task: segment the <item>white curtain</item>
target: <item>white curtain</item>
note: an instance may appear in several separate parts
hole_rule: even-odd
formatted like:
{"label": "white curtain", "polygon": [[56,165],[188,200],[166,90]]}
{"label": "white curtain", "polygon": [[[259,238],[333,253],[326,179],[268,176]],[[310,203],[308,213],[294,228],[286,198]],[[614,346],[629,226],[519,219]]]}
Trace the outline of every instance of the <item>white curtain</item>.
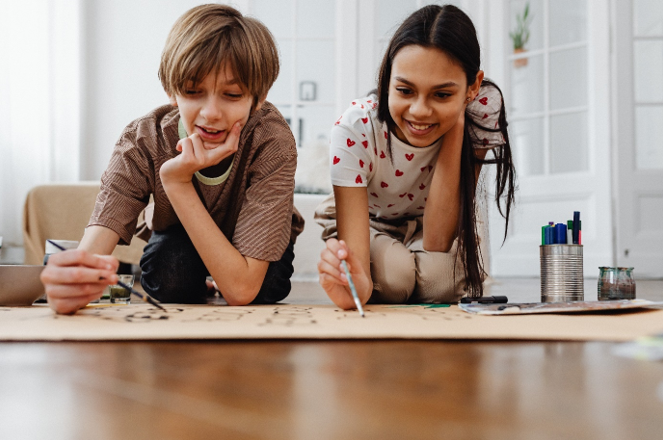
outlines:
{"label": "white curtain", "polygon": [[22,242],[21,226],[23,205],[27,192],[36,185],[56,181],[78,181],[80,174],[81,46],[80,41],[81,0],[0,0],[0,115],[0,236],[4,237],[3,246],[20,246]]}

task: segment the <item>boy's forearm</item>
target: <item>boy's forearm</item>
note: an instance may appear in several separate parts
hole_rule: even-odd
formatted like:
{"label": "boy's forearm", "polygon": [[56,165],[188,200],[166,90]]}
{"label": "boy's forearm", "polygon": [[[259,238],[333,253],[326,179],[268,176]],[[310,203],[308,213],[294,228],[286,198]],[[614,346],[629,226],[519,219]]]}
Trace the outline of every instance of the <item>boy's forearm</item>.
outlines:
{"label": "boy's forearm", "polygon": [[250,303],[257,295],[263,283],[269,262],[244,257],[230,242],[221,231],[204,207],[191,183],[164,183],[164,188],[175,211],[200,256],[227,302],[231,305],[242,305]]}
{"label": "boy's forearm", "polygon": [[120,237],[116,232],[106,227],[97,225],[93,225],[86,228],[84,235],[77,249],[82,249],[94,254],[103,255],[110,255],[116,247]]}

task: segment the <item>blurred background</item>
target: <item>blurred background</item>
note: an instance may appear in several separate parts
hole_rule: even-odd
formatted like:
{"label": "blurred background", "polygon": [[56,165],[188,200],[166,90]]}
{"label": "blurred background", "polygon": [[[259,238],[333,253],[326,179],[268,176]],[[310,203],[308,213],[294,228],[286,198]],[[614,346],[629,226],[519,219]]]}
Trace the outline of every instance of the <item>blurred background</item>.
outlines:
{"label": "blurred background", "polygon": [[[503,242],[504,225],[494,206],[489,207],[492,276],[538,276],[541,226],[551,221],[566,222],[576,210],[582,214],[585,275],[597,276],[599,266],[635,266],[637,277],[663,278],[663,1],[657,0],[461,0],[442,2],[410,0],[239,0],[228,3],[264,22],[276,37],[281,57],[281,73],[268,97],[287,119],[295,135],[300,154],[296,180],[298,192],[324,194],[329,192],[327,158],[330,127],[351,101],[376,87],[376,73],[386,46],[397,25],[414,10],[428,3],[454,4],[467,12],[474,22],[482,49],[482,69],[503,88],[520,187],[507,241]],[[22,243],[21,222],[26,194],[35,185],[53,182],[99,181],[120,132],[131,121],[168,101],[157,76],[161,51],[172,24],[186,10],[205,1],[181,0],[0,0],[0,227],[4,261],[21,261]]]}

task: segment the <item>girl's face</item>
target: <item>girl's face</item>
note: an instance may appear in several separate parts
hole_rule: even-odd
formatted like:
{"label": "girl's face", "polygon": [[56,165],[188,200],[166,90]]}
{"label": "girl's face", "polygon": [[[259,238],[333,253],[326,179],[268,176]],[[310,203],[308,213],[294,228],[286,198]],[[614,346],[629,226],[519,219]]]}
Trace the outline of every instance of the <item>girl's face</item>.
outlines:
{"label": "girl's face", "polygon": [[427,48],[417,45],[408,45],[399,50],[393,60],[388,96],[388,106],[390,114],[395,123],[395,135],[402,141],[416,147],[429,146],[439,139],[454,125],[465,110],[468,98],[473,99],[478,92],[484,73],[480,71],[474,84],[468,86],[465,72],[459,63],[437,48]]}

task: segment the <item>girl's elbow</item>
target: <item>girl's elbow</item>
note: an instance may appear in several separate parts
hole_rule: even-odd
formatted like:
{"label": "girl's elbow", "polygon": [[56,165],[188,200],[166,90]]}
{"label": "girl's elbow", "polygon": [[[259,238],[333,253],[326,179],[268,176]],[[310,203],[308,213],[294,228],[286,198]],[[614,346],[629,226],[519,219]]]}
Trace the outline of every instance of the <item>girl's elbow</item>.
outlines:
{"label": "girl's elbow", "polygon": [[444,240],[432,242],[434,241],[428,241],[424,240],[423,247],[425,251],[430,252],[441,252],[446,253],[450,251],[453,245],[453,240]]}

